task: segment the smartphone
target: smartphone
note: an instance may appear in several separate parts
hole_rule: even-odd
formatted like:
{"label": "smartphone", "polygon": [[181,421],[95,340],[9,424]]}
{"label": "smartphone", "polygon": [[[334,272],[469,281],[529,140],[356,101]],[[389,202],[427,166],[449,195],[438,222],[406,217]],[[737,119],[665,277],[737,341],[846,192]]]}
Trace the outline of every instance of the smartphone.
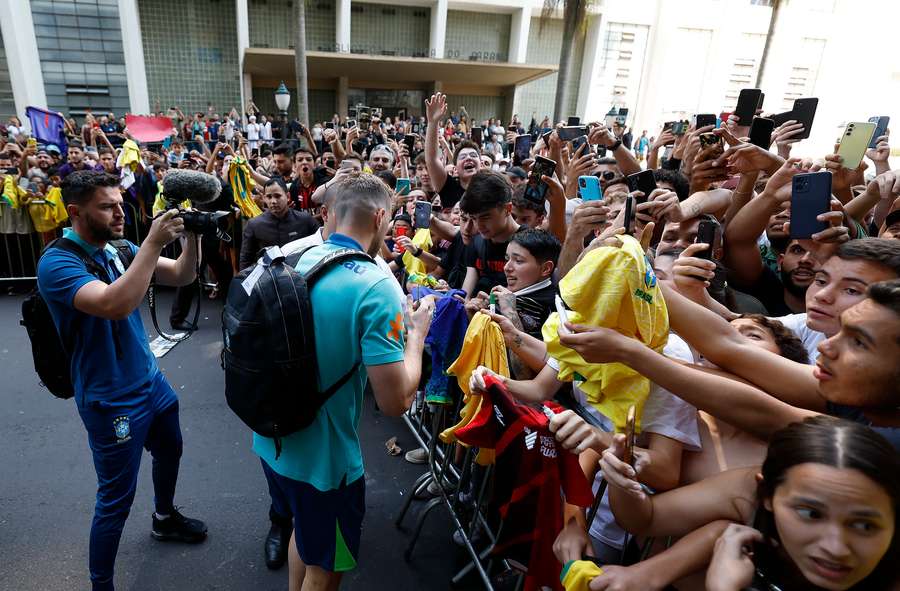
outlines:
{"label": "smartphone", "polygon": [[481,146],[483,139],[483,127],[472,127],[471,132],[471,137],[473,142]]}
{"label": "smartphone", "polygon": [[326,122],[326,129],[334,129],[334,123],[332,122]]}
{"label": "smartphone", "polygon": [[705,149],[715,145],[721,145],[722,141],[721,136],[711,132],[706,132],[699,135],[699,138],[701,149]]}
{"label": "smartphone", "polygon": [[792,188],[790,218],[790,239],[808,239],[814,234],[827,229],[828,223],[817,221],[816,217],[830,210],[832,176],[827,170],[818,172],[798,174],[792,178]]}
{"label": "smartphone", "polygon": [[754,88],[740,90],[736,107],[733,114],[739,118],[738,126],[746,126],[750,122],[755,115],[761,99],[761,90]]}
{"label": "smartphone", "polygon": [[413,134],[404,134],[404,144],[406,145],[409,156],[413,157],[415,143],[417,139],[417,136]]}
{"label": "smartphone", "polygon": [[805,139],[809,138],[818,102],[818,98],[812,97],[795,99],[790,119],[794,119],[799,123],[803,124],[804,128],[803,132],[797,137],[800,139]]}
{"label": "smartphone", "polygon": [[869,122],[849,122],[845,128],[840,140],[837,154],[843,157],[842,166],[852,170],[858,167],[869,145],[875,130],[876,124]]}
{"label": "smartphone", "polygon": [[524,196],[534,202],[544,202],[548,188],[547,184],[541,180],[541,176],[546,176],[551,177],[554,173],[556,166],[556,162],[550,159],[540,156],[536,156],[527,180]]}
{"label": "smartphone", "polygon": [[636,429],[636,409],[634,405],[629,407],[626,420],[625,433],[625,448],[622,461],[630,465],[633,463],[633,452],[635,445],[635,441],[636,437],[635,433]]}
{"label": "smartphone", "polygon": [[675,121],[672,127],[672,131],[673,135],[677,136],[681,136],[685,134],[689,127],[689,121]]}
{"label": "smartphone", "polygon": [[878,138],[884,135],[887,131],[890,118],[889,116],[875,116],[868,119],[869,123],[875,123],[876,127],[868,147],[872,149],[877,147]]}
{"label": "smartphone", "polygon": [[674,121],[667,121],[669,122],[665,122],[663,127],[663,131],[670,131],[674,128],[673,127],[676,122]]}
{"label": "smartphone", "polygon": [[775,126],[775,122],[771,118],[754,117],[750,127],[749,134],[750,143],[762,148],[768,150],[771,144],[771,136]]}
{"label": "smartphone", "polygon": [[355,119],[349,119],[345,122],[348,128],[352,128],[357,126],[357,120]]}
{"label": "smartphone", "polygon": [[636,202],[633,196],[629,195],[625,200],[624,215],[624,224],[625,233],[632,236],[635,230],[636,206]]}
{"label": "smartphone", "polygon": [[636,198],[636,203],[642,203],[647,201],[650,195],[657,187],[654,175],[653,170],[644,170],[627,176],[626,181],[630,192],[641,191],[644,197]]}
{"label": "smartphone", "polygon": [[432,213],[432,203],[425,201],[415,201],[414,221],[416,229],[423,228],[428,228],[430,225],[430,220]]}
{"label": "smartphone", "polygon": [[595,176],[585,175],[578,177],[578,189],[579,195],[583,201],[597,201],[602,199],[602,190],[601,190],[599,178]]}
{"label": "smartphone", "polygon": [[[586,135],[583,135],[578,137],[573,140],[573,156],[577,154],[579,149],[586,144],[587,144],[588,138]],[[583,155],[587,154],[589,152],[585,151]]]}
{"label": "smartphone", "polygon": [[569,115],[567,122],[567,126],[579,126],[580,124],[580,117],[570,116]]}
{"label": "smartphone", "polygon": [[513,166],[521,166],[524,161],[530,157],[530,153],[532,141],[531,135],[526,134],[518,135],[515,140],[513,152]]}
{"label": "smartphone", "polygon": [[576,125],[578,126],[566,126],[559,129],[557,133],[560,139],[565,142],[573,141],[573,140],[582,135],[587,135],[588,131],[587,126]]}
{"label": "smartphone", "polygon": [[711,126],[715,127],[717,123],[717,119],[715,114],[696,114],[695,117],[695,129],[699,129],[706,126]]}
{"label": "smartphone", "polygon": [[569,320],[567,312],[568,310],[558,293],[555,297],[555,305],[559,318],[558,331],[562,334],[570,334],[571,331],[564,324],[570,321]]}
{"label": "smartphone", "polygon": [[540,137],[544,145],[545,146],[549,146],[549,139],[552,133],[552,130],[548,130],[550,131],[543,132]]}
{"label": "smartphone", "polygon": [[398,178],[396,182],[395,191],[398,195],[408,195],[411,189],[411,180],[408,178]]}
{"label": "smartphone", "polygon": [[618,113],[615,119],[616,122],[623,126],[624,126],[627,119],[627,116],[630,109],[623,107],[618,108]]}
{"label": "smartphone", "polygon": [[710,248],[696,254],[697,257],[708,260],[720,260],[722,253],[722,226],[718,222],[708,219],[701,219],[698,228],[697,238],[694,242],[710,244]]}
{"label": "smartphone", "polygon": [[[395,228],[394,233],[396,237],[407,236],[408,227],[404,226]],[[398,244],[397,247],[400,253],[404,253],[406,249]]]}

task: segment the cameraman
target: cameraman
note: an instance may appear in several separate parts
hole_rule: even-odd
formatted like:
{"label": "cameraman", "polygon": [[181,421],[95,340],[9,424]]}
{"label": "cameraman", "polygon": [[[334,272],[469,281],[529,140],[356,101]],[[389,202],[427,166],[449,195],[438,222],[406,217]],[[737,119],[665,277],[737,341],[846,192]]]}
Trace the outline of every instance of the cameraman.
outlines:
{"label": "cameraman", "polygon": [[89,555],[90,574],[94,591],[113,589],[114,563],[122,531],[134,498],[143,447],[152,454],[155,503],[151,534],[157,540],[200,542],[207,536],[205,523],[182,516],[172,505],[182,451],[177,395],[159,370],[149,347],[139,309],[153,274],[162,284],[185,285],[194,281],[198,252],[197,239],[190,235],[178,261],[159,256],[163,248],[183,234],[183,221],[170,210],[154,220],[140,249],[128,241],[134,259],[126,269],[114,246],[108,241],[122,239],[125,220],[117,177],[97,171],[77,171],[68,176],[62,184],[62,197],[72,224],[63,235],[106,270],[110,284],[91,274],[81,256],[59,247],[48,249],[38,262],[38,287],[48,306],[62,341],[70,352],[70,365],[76,405],[87,432],[98,482],[97,498],[90,536]]}

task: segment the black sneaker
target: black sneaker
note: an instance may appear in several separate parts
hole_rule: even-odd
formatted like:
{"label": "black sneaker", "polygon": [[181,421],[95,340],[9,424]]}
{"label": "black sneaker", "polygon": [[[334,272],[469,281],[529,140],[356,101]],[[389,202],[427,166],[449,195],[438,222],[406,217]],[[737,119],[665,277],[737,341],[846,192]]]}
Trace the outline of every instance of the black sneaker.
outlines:
{"label": "black sneaker", "polygon": [[159,520],[154,513],[152,520],[151,536],[158,541],[175,541],[189,543],[198,543],[203,541],[207,536],[207,527],[202,521],[185,517],[176,509],[165,519]]}

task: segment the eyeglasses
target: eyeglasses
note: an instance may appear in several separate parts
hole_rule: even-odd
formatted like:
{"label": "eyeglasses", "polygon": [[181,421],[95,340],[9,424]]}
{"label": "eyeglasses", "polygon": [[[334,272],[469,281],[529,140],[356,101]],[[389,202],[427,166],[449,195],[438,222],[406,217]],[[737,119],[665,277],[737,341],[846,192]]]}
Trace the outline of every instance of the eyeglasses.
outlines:
{"label": "eyeglasses", "polygon": [[608,182],[617,176],[615,172],[606,170],[608,171],[603,171],[596,173],[596,176],[601,179]]}

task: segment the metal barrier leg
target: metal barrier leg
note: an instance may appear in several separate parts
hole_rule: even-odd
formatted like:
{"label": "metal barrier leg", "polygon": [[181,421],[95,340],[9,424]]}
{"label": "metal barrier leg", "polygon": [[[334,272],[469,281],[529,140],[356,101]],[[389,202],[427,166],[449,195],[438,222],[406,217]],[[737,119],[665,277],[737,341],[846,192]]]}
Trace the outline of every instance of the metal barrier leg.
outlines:
{"label": "metal barrier leg", "polygon": [[411,539],[404,553],[404,557],[407,562],[411,561],[411,556],[422,530],[426,519],[429,513],[435,508],[441,505],[443,500],[440,496],[429,501],[419,515],[419,517]]}
{"label": "metal barrier leg", "polygon": [[416,495],[421,493],[430,483],[432,479],[431,472],[427,472],[418,478],[410,489],[404,502],[404,504],[398,516],[395,521],[395,525],[397,528],[401,528],[402,523]]}

